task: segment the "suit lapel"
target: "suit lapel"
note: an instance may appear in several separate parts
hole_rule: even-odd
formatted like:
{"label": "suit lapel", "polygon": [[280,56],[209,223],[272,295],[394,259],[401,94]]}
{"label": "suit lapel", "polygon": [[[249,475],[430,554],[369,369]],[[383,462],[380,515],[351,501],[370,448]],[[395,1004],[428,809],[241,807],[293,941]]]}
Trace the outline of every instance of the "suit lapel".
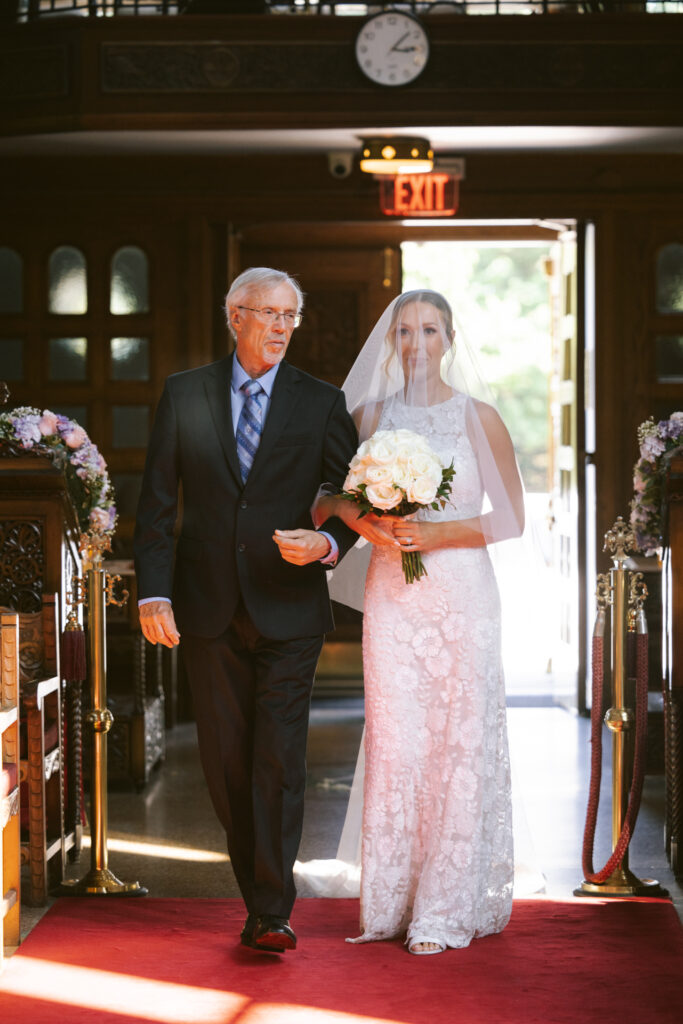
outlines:
{"label": "suit lapel", "polygon": [[282,362],[275,378],[269,410],[266,419],[259,446],[247,482],[251,482],[268,462],[272,454],[272,450],[283,430],[292,413],[296,397],[297,388],[300,378],[298,372],[286,362]]}
{"label": "suit lapel", "polygon": [[205,389],[209,406],[216,430],[227,461],[241,488],[242,483],[232,422],[231,397],[232,362],[234,356],[230,355],[212,367],[212,371],[204,382]]}
{"label": "suit lapel", "polygon": [[[227,462],[241,488],[242,482],[232,421],[231,398],[232,354],[214,365],[204,384],[210,410]],[[275,443],[282,432],[293,410],[299,378],[297,371],[286,362],[282,362],[275,378],[270,405],[260,442],[249,476],[250,482],[268,461]]]}

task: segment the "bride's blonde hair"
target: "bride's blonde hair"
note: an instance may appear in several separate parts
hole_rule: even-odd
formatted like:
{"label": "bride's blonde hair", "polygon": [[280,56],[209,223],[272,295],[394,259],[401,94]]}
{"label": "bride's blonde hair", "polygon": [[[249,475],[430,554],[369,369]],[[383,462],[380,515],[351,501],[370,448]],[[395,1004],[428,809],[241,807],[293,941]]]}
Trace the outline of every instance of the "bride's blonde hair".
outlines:
{"label": "bride's blonde hair", "polygon": [[430,304],[442,314],[445,328],[450,339],[454,333],[452,308],[443,295],[435,291],[424,289],[417,289],[402,293],[398,298],[392,312],[392,319],[388,331],[388,336],[394,330],[404,307],[414,302],[422,302]]}

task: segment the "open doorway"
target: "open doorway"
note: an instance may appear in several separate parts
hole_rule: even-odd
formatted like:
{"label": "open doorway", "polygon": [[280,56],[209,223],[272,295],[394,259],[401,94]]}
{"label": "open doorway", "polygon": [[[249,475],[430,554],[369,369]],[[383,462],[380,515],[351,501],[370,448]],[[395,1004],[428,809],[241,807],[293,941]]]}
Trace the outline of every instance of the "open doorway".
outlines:
{"label": "open doorway", "polygon": [[[445,223],[405,221],[258,224],[241,230],[234,273],[252,264],[285,268],[299,278],[306,292],[306,315],[291,344],[291,361],[313,375],[340,386],[351,364],[388,301],[405,288],[428,285],[447,294],[478,352],[518,451],[529,497],[529,516],[536,525],[537,571],[519,563],[510,573],[506,642],[518,649],[507,672],[512,703],[558,702],[585,711],[586,593],[590,591],[588,533],[590,516],[586,516],[586,422],[589,389],[583,350],[588,347],[587,300],[590,274],[586,229],[572,221],[498,221]],[[328,637],[319,666],[316,688],[330,694],[359,691],[362,685],[360,613],[337,607],[337,630]]]}
{"label": "open doorway", "polygon": [[[564,520],[558,528],[562,468],[567,460],[563,443],[563,392],[567,392],[565,334],[575,334],[576,323],[567,324],[566,268],[576,266],[576,236],[562,226],[561,232],[549,231],[547,238],[497,238],[489,233],[464,240],[412,240],[401,243],[403,290],[426,287],[441,291],[451,302],[460,328],[476,355],[483,379],[489,384],[494,401],[512,436],[526,490],[527,539],[511,558],[504,545],[492,550],[503,601],[503,643],[507,693],[513,702],[576,701],[576,657],[569,656],[568,624],[578,621],[578,589],[566,585],[578,574],[576,542],[569,550],[564,538],[570,525]],[[570,674],[575,679],[569,693],[565,692]]]}

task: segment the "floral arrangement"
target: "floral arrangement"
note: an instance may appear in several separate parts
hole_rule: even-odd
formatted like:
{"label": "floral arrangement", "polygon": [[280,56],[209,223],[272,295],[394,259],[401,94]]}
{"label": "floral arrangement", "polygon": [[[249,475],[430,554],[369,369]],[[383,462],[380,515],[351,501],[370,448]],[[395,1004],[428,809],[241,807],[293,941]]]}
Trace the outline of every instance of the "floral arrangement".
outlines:
{"label": "floral arrangement", "polygon": [[0,452],[5,448],[16,454],[26,450],[49,457],[56,466],[65,472],[69,493],[75,508],[82,533],[90,537],[111,535],[114,531],[117,517],[113,491],[104,459],[83,428],[69,418],[46,410],[42,411],[31,407],[19,407],[0,414]]}
{"label": "floral arrangement", "polygon": [[662,544],[662,491],[664,476],[663,455],[683,444],[683,412],[674,412],[669,419],[656,422],[651,418],[642,423],[638,429],[640,457],[634,468],[634,497],[631,503],[630,522],[635,534],[638,549],[646,555],[659,554]]}
{"label": "floral arrangement", "polygon": [[[401,517],[412,515],[422,508],[443,508],[451,489],[451,482],[455,473],[452,465],[446,468],[423,437],[408,430],[401,429],[393,431],[379,431],[362,443],[350,464],[341,497],[354,502],[361,508],[361,516],[371,512],[379,516],[390,515]],[[420,552],[403,552],[402,563],[406,583],[411,583],[427,574]]]}

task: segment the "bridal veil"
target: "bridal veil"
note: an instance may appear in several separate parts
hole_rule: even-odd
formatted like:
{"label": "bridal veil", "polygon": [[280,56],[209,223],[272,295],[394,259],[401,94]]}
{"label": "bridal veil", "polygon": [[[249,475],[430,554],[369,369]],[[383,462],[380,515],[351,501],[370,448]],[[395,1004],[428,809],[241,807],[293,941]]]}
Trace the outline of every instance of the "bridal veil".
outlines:
{"label": "bridal veil", "polygon": [[[466,419],[468,438],[474,453],[486,501],[476,524],[471,523],[478,536],[477,547],[522,536],[524,525],[523,490],[509,435],[495,407],[491,391],[478,368],[476,358],[447,301],[437,292],[418,290],[401,294],[388,305],[359,353],[343,385],[348,409],[357,424],[361,443],[375,433],[385,406],[437,407],[457,395],[466,396]],[[336,859],[296,863],[295,874],[315,896],[358,896],[360,884],[360,857],[364,767],[364,747],[362,741]],[[329,588],[332,599],[362,611],[364,583],[372,546],[361,538],[331,575]],[[517,854],[528,860],[519,845],[530,847],[519,800],[515,805]],[[537,872],[531,870],[532,882],[525,878],[524,891],[535,891],[542,886]],[[519,547],[516,565],[524,564],[523,547]],[[527,551],[534,546],[526,542]]]}

